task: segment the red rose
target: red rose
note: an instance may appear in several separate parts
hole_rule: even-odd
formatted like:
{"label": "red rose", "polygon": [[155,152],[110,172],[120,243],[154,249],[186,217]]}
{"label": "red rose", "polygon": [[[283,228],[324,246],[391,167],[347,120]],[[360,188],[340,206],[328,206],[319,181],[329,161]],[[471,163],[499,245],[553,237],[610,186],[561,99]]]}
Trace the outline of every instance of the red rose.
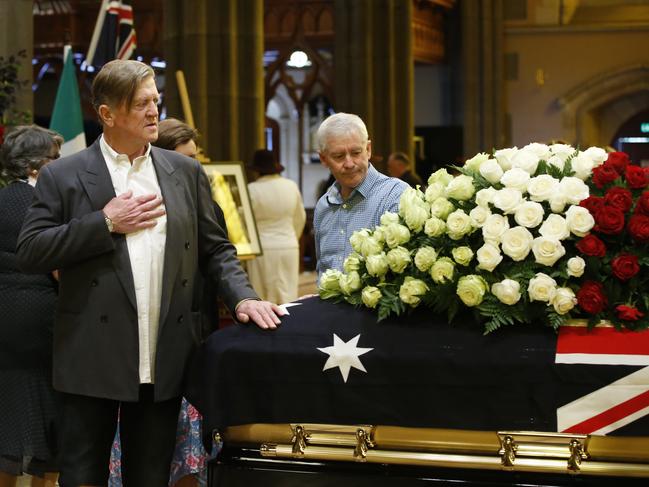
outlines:
{"label": "red rose", "polygon": [[610,152],[608,156],[606,164],[610,165],[620,174],[624,174],[626,167],[629,163],[629,157],[627,153],[621,152]]}
{"label": "red rose", "polygon": [[634,255],[626,253],[621,253],[611,261],[613,274],[619,279],[623,281],[627,281],[636,275],[640,269],[638,262],[638,257]]}
{"label": "red rose", "polygon": [[631,321],[636,321],[640,318],[644,316],[644,313],[640,312],[637,308],[631,306],[623,305],[618,305],[615,309],[617,313],[618,318],[622,320]]}
{"label": "red rose", "polygon": [[593,315],[602,312],[606,307],[608,303],[607,297],[605,296],[602,284],[595,281],[586,281],[579,290],[576,295],[578,303],[581,309],[588,313]]}
{"label": "red rose", "polygon": [[609,205],[605,205],[599,208],[594,216],[596,223],[595,230],[605,234],[614,235],[621,233],[624,228],[625,222],[625,217],[624,213],[614,206]]}
{"label": "red rose", "polygon": [[627,165],[625,173],[625,177],[629,188],[636,189],[645,188],[649,183],[649,178],[647,174],[644,169],[636,165]]}
{"label": "red rose", "polygon": [[643,215],[635,215],[630,218],[628,230],[634,240],[641,243],[645,243],[649,242],[649,216]]}
{"label": "red rose", "polygon": [[627,189],[620,187],[616,186],[611,188],[606,192],[605,196],[605,200],[608,204],[617,208],[623,212],[629,211],[633,203],[633,199],[631,191]]}
{"label": "red rose", "polygon": [[589,234],[584,237],[576,244],[576,248],[586,256],[600,257],[604,257],[606,253],[606,247],[603,241],[593,234]]}
{"label": "red rose", "polygon": [[638,199],[636,205],[634,212],[637,214],[649,215],[649,191],[644,191]]}
{"label": "red rose", "polygon": [[612,165],[604,164],[600,166],[593,169],[593,175],[592,179],[594,184],[599,188],[602,188],[612,182],[620,176]]}
{"label": "red rose", "polygon": [[595,196],[590,196],[580,202],[580,206],[585,208],[592,214],[590,215],[595,215],[596,211],[603,206],[604,206],[605,200],[603,197]]}

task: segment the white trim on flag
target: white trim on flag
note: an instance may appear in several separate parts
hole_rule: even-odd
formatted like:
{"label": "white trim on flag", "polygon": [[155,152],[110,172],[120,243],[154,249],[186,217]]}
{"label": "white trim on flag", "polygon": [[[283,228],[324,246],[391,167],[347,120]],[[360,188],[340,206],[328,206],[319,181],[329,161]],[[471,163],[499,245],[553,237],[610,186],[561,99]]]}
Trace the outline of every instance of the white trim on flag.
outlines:
{"label": "white trim on flag", "polygon": [[649,366],[649,355],[614,354],[573,353],[557,353],[555,357],[555,363],[570,364],[612,365]]}
{"label": "white trim on flag", "polygon": [[86,133],[82,132],[70,140],[65,142],[61,147],[60,151],[61,157],[71,155],[82,150],[86,148],[86,143],[85,134]]}

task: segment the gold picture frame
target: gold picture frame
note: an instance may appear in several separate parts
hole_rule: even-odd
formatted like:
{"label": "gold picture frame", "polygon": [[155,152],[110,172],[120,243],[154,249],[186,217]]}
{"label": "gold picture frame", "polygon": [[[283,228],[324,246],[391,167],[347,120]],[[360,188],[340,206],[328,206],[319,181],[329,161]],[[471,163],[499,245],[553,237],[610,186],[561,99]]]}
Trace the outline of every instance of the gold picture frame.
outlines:
{"label": "gold picture frame", "polygon": [[206,172],[209,180],[213,198],[223,210],[230,240],[236,248],[238,257],[244,259],[262,255],[262,249],[254,215],[252,208],[243,164],[237,161],[229,162],[212,162],[202,165]]}

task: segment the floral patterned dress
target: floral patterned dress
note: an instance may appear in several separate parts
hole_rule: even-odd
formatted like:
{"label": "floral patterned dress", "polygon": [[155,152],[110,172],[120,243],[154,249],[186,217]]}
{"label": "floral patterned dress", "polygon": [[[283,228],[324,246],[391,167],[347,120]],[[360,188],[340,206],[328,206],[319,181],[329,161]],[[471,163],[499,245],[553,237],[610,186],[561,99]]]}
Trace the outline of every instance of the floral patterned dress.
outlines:
{"label": "floral patterned dress", "polygon": [[[171,466],[169,483],[171,487],[185,475],[195,474],[201,486],[207,486],[207,462],[218,453],[221,445],[213,445],[212,456],[208,455],[201,441],[202,429],[202,416],[192,405],[183,398],[177,427],[176,444]],[[111,453],[109,487],[122,487],[121,474],[121,453],[118,430],[116,434]]]}

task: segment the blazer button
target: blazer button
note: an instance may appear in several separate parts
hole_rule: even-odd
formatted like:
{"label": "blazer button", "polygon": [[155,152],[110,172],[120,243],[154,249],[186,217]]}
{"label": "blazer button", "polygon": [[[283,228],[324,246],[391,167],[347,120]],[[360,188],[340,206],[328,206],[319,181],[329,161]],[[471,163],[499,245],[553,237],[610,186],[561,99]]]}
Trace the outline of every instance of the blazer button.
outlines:
{"label": "blazer button", "polygon": [[187,279],[183,279],[181,284],[182,284],[183,287],[186,287],[188,285],[188,281]]}
{"label": "blazer button", "polygon": [[101,315],[100,318],[100,322],[103,323],[107,323],[108,321],[108,316],[106,315]]}
{"label": "blazer button", "polygon": [[185,248],[187,251],[190,247],[190,242],[188,241],[186,241],[184,247],[185,245]]}
{"label": "blazer button", "polygon": [[93,279],[91,282],[91,287],[95,287],[99,284],[98,283],[97,279]]}
{"label": "blazer button", "polygon": [[180,315],[177,320],[179,324],[180,323],[183,323],[184,319],[184,316],[182,315]]}

